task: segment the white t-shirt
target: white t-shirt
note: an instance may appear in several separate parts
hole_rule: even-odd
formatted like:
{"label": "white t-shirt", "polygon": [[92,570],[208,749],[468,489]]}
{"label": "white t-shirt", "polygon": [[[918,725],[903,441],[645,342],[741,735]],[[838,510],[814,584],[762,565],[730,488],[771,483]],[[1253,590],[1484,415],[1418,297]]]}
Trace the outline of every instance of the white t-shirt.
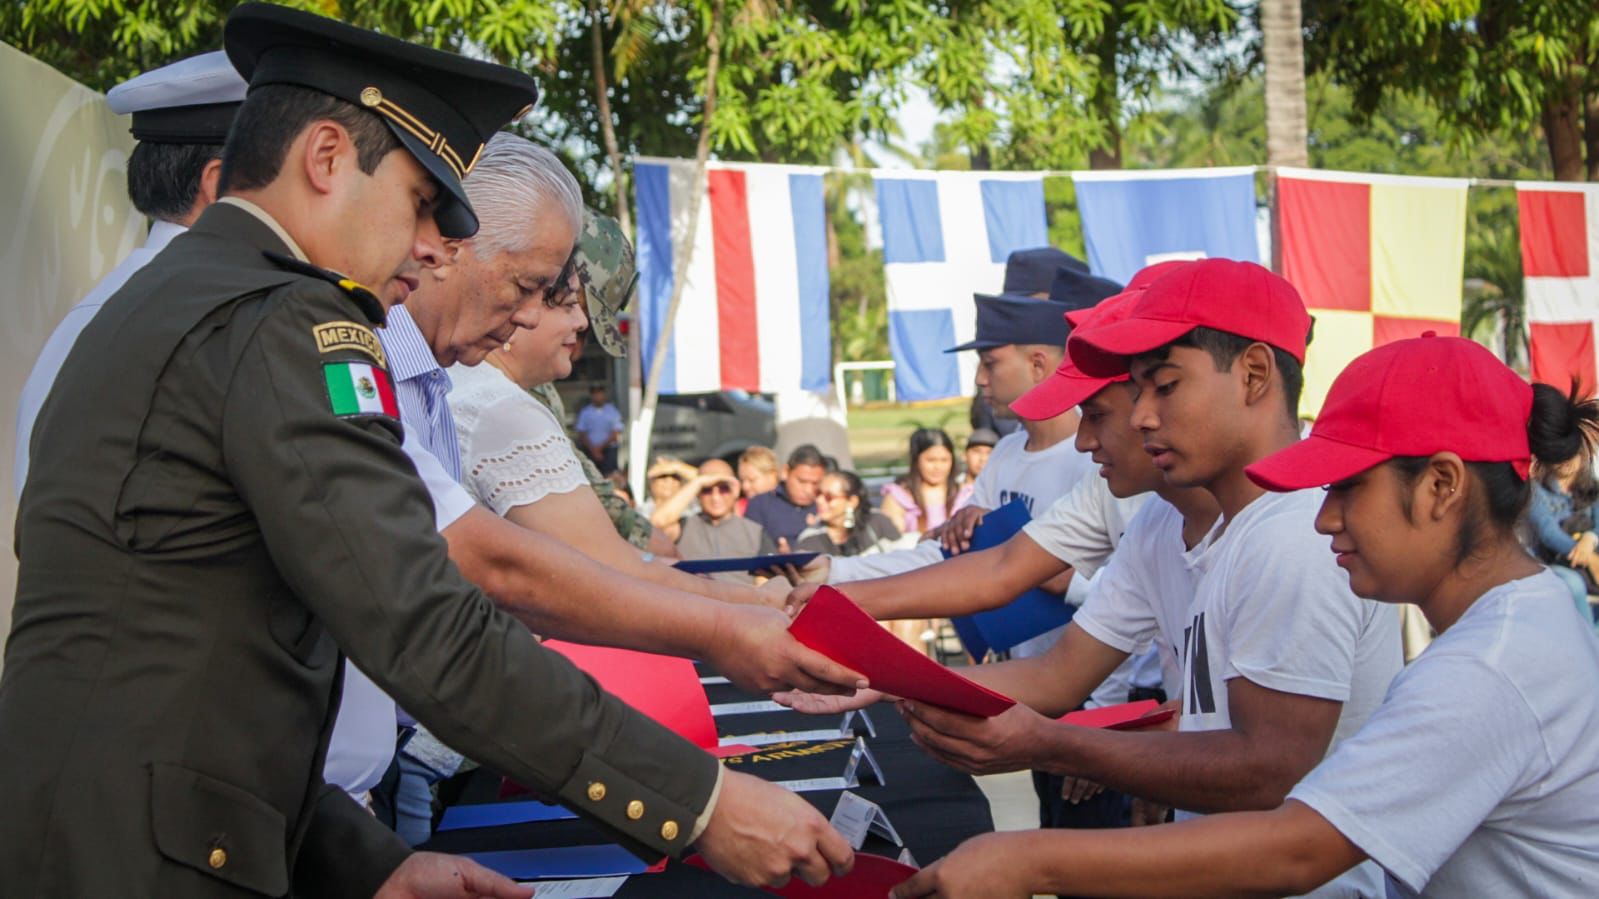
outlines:
{"label": "white t-shirt", "polygon": [[1025,429],[1019,429],[1001,439],[993,448],[988,462],[974,483],[970,505],[989,510],[997,509],[1016,499],[1022,499],[1031,516],[1038,516],[1044,508],[1070,491],[1080,480],[1098,473],[1089,456],[1077,450],[1072,437],[1068,437],[1045,449],[1034,451],[1026,450],[1028,436]]}
{"label": "white t-shirt", "polygon": [[1499,586],[1483,595],[1394,680],[1386,698],[1359,733],[1341,744],[1289,794],[1317,811],[1411,892],[1431,896],[1599,896],[1599,647],[1589,626],[1575,613],[1563,583],[1547,572]]}
{"label": "white t-shirt", "polygon": [[[1076,450],[1070,437],[1050,447],[1029,453],[1025,448],[1027,437],[1025,430],[1018,430],[1000,440],[991,453],[989,461],[975,482],[971,499],[967,504],[991,511],[1014,499],[1023,499],[1032,515],[1064,496],[1087,474],[1095,473],[1090,457]],[[922,541],[908,548],[866,556],[832,558],[828,583],[836,584],[900,574],[941,562],[944,558],[938,541]]]}
{"label": "white t-shirt", "polygon": [[456,424],[464,485],[473,497],[502,517],[512,508],[529,504],[551,494],[566,493],[589,486],[587,476],[568,437],[554,413],[491,364],[471,366],[454,365],[449,370],[452,386],[448,401]]}
{"label": "white t-shirt", "polygon": [[1180,511],[1162,498],[1154,497],[1139,510],[1129,523],[1116,552],[1095,577],[1092,592],[1073,620],[1089,635],[1111,647],[1132,654],[1143,652],[1153,645],[1157,648],[1163,683],[1170,698],[1181,697],[1181,662],[1177,655],[1198,581],[1193,555],[1183,544],[1184,519]]}
{"label": "white t-shirt", "polygon": [[[1319,488],[1288,493],[1266,493],[1249,504],[1230,523],[1220,519],[1190,555],[1200,577],[1183,635],[1183,711],[1178,728],[1184,732],[1231,730],[1226,682],[1240,676],[1269,689],[1341,702],[1343,706],[1328,751],[1358,731],[1376,709],[1403,661],[1397,607],[1358,598],[1350,590],[1346,573],[1336,565],[1328,537],[1315,533],[1313,524],[1324,495]],[[1308,895],[1319,897],[1384,896],[1381,871],[1369,861]]]}

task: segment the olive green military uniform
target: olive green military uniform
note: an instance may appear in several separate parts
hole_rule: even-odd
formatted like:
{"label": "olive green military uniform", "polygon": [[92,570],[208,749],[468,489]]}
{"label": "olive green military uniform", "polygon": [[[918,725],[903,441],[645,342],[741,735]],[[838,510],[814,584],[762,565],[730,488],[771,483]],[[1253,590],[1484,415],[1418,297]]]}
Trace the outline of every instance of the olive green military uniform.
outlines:
{"label": "olive green military uniform", "polygon": [[[369,896],[408,852],[402,843],[319,775],[339,693],[340,647],[383,689],[447,742],[586,813],[630,849],[647,856],[680,851],[719,777],[716,761],[604,693],[461,578],[434,526],[432,506],[399,445],[400,423],[383,412],[384,360],[369,328],[383,317],[373,296],[299,265],[266,223],[237,206],[216,205],[110,300],[75,345],[39,420],[17,530],[20,575],[0,694],[0,891],[7,896]],[[351,413],[351,394],[381,408]]]}

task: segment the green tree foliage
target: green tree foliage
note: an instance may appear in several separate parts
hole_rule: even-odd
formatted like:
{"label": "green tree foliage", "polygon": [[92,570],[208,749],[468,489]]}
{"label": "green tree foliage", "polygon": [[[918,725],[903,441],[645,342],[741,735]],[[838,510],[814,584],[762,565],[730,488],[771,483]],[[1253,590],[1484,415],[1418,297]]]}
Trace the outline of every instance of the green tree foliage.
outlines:
{"label": "green tree foliage", "polygon": [[1545,130],[1553,173],[1561,180],[1599,179],[1599,3],[1582,0],[1304,0],[1308,62],[1313,69],[1325,71],[1354,91],[1355,108],[1371,115],[1392,92],[1414,93],[1435,109],[1446,134],[1461,144],[1503,131]]}

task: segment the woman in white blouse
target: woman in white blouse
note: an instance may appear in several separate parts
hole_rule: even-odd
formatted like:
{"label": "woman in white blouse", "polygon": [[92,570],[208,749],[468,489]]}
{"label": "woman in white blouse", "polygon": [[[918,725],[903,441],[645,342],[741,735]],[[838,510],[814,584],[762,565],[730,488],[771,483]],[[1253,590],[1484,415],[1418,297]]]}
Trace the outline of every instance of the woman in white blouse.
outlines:
{"label": "woman in white blouse", "polygon": [[625,542],[618,534],[588,483],[575,449],[555,415],[527,392],[529,388],[569,376],[578,335],[588,327],[581,289],[571,289],[547,304],[536,328],[517,330],[510,340],[478,366],[453,365],[448,371],[453,385],[448,399],[457,426],[464,486],[480,503],[517,524],[561,541],[596,560],[637,577],[725,601],[781,605],[782,593],[767,595],[746,586],[715,581],[682,573]]}

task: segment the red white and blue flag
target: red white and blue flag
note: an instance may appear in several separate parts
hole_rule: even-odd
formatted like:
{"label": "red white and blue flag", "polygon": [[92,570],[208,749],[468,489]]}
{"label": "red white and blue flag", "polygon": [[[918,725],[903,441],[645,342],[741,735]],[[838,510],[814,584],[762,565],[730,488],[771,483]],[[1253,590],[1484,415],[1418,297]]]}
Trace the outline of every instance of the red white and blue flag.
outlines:
{"label": "red white and blue flag", "polygon": [[1599,383],[1599,363],[1596,359],[1596,327],[1599,323],[1599,186],[1545,182],[1518,182],[1517,187],[1532,379],[1566,389],[1575,377],[1585,393],[1592,394]]}
{"label": "red white and blue flag", "polygon": [[[660,393],[689,393],[736,389],[759,392],[826,389],[831,381],[828,274],[822,172],[820,168],[773,165],[708,163],[706,186],[695,234],[689,240],[686,230],[695,167],[692,161],[638,158],[634,168],[637,208],[637,258],[640,276],[638,314],[643,370],[647,373],[657,352],[665,352],[660,381]],[[660,338],[671,298],[676,259],[692,245],[683,294],[670,338],[663,347]]]}

